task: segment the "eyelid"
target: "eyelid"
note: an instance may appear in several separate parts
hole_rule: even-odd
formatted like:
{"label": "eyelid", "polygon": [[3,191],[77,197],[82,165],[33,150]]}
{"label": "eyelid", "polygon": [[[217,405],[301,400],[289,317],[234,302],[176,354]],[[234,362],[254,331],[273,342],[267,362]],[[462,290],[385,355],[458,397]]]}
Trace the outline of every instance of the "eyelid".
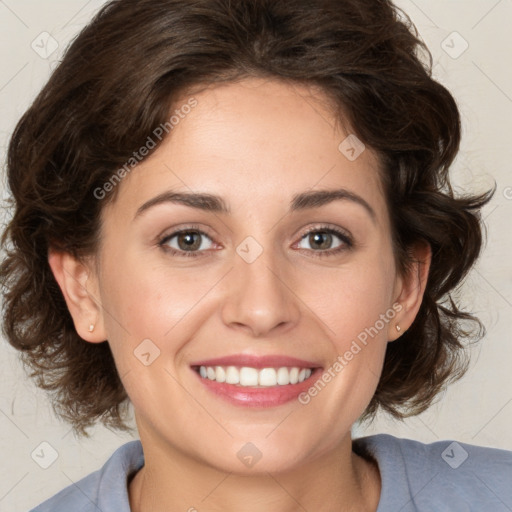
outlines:
{"label": "eyelid", "polygon": [[172,237],[183,232],[196,231],[201,233],[207,236],[212,239],[218,235],[212,233],[214,231],[207,227],[204,227],[198,224],[179,224],[177,225],[166,229],[160,234],[156,238],[157,241],[161,241]]}
{"label": "eyelid", "polygon": [[302,239],[309,234],[313,232],[323,231],[336,233],[340,236],[344,237],[352,242],[353,241],[353,237],[349,231],[336,225],[334,225],[327,223],[320,223],[309,228],[301,235],[301,239]]}

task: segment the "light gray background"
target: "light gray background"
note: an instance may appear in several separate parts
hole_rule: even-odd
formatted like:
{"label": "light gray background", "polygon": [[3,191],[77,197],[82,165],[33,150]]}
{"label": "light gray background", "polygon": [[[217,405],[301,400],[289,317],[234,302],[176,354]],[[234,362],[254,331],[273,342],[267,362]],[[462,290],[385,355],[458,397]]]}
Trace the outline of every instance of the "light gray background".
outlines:
{"label": "light gray background", "polygon": [[[463,297],[467,307],[480,315],[488,330],[487,336],[473,352],[472,367],[463,380],[451,386],[436,405],[423,414],[400,423],[381,416],[370,428],[354,428],[354,436],[383,432],[427,442],[449,439],[512,450],[512,387],[511,383],[512,343],[510,332],[512,308],[512,268],[510,257],[512,246],[512,189],[510,127],[512,115],[512,0],[399,0],[398,4],[410,15],[433,54],[435,77],[450,89],[458,101],[463,120],[463,146],[453,170],[457,188],[477,192],[492,186],[495,179],[499,187],[493,200],[483,211],[488,227],[488,242],[482,258],[463,287]],[[3,339],[0,348],[0,455],[2,462],[0,485],[0,511],[23,512],[100,467],[116,447],[132,439],[97,426],[89,440],[76,440],[67,425],[60,422],[52,415],[46,396],[26,378],[14,350]],[[97,0],[54,0],[50,1],[0,0],[0,51],[2,66],[0,73],[0,139],[3,165],[7,140],[16,122],[49,77],[53,62],[59,60],[65,47],[105,1]],[[58,458],[48,469],[42,469],[30,455],[43,441],[50,444]],[[49,32],[60,46],[51,56],[37,54],[30,45],[39,44],[41,32]],[[51,462],[51,448],[37,448],[40,464]]]}

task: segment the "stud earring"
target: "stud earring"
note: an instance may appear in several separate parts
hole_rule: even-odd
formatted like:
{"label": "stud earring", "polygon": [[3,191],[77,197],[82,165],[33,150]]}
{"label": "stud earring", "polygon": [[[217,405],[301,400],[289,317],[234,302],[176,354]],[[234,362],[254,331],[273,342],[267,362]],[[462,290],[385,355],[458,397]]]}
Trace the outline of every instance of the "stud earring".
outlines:
{"label": "stud earring", "polygon": [[399,325],[397,323],[396,328],[396,329],[399,333],[401,330],[401,329]]}
{"label": "stud earring", "polygon": [[89,328],[89,332],[93,332],[94,328],[95,328],[94,324],[90,324]]}

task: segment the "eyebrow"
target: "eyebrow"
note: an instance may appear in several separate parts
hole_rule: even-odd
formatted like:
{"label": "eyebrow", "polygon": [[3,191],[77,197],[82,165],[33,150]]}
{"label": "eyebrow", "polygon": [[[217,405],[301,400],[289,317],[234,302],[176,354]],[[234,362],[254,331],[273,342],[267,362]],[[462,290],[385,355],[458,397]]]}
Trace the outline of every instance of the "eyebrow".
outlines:
{"label": "eyebrow", "polygon": [[[134,218],[136,218],[149,209],[157,205],[166,203],[181,204],[208,212],[230,214],[231,212],[230,208],[220,196],[204,193],[188,193],[167,191],[145,202],[137,211]],[[350,201],[363,207],[367,212],[375,224],[376,220],[376,214],[373,208],[360,196],[348,190],[341,188],[342,189],[309,191],[294,195],[290,207],[290,212],[300,211],[311,208],[317,208],[338,200]]]}

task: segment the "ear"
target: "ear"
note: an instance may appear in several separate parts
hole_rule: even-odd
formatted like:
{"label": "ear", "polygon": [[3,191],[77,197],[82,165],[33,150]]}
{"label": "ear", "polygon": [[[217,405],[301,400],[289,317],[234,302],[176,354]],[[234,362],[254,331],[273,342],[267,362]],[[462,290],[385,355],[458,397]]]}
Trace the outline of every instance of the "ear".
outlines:
{"label": "ear", "polygon": [[[54,276],[62,292],[75,326],[76,331],[81,338],[92,343],[98,343],[106,340],[103,318],[103,311],[99,299],[99,290],[97,277],[90,263],[80,261],[68,253],[50,249],[48,256],[48,261]],[[90,331],[91,324],[95,328]]]}
{"label": "ear", "polygon": [[[432,255],[431,245],[424,241],[420,241],[411,249],[413,262],[407,275],[403,276],[397,276],[395,283],[394,295],[395,299],[394,304],[400,304],[401,308],[398,312],[393,323],[389,325],[388,340],[393,341],[400,337],[412,324],[420,308],[423,298],[428,278]],[[400,332],[395,328],[398,324],[400,327]]]}

